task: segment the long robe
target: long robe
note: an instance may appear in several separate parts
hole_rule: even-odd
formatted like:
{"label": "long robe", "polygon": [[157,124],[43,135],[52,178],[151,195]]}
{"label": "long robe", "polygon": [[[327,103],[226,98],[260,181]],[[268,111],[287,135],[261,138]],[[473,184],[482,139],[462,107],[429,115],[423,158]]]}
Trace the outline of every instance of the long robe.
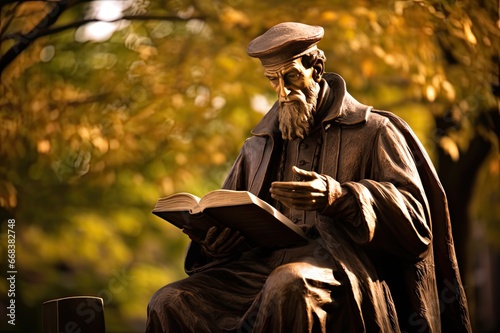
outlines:
{"label": "long robe", "polygon": [[[168,286],[158,292],[150,303],[148,332],[219,331],[292,332],[286,325],[297,327],[294,332],[312,332],[317,322],[322,331],[334,326],[337,332],[471,332],[466,301],[456,262],[446,199],[428,156],[407,124],[391,113],[376,110],[358,102],[347,93],[344,80],[336,74],[326,73],[325,78],[335,97],[321,123],[322,137],[319,171],[333,187],[336,180],[348,191],[348,195],[332,202],[324,211],[314,214],[311,221],[319,235],[312,248],[285,252],[275,251],[271,253],[254,251],[232,260],[206,262],[197,244],[192,242],[186,260],[186,270],[191,277]],[[253,136],[246,141],[222,188],[249,191],[268,201],[270,184],[275,178],[277,160],[282,146],[277,118],[278,108],[276,103],[253,131]],[[318,248],[325,249],[328,257],[324,263],[309,266],[310,261],[303,254]],[[289,284],[283,282],[291,271],[297,271],[290,263],[300,266],[300,285],[295,288],[296,278]],[[287,289],[307,290],[304,297],[285,297]],[[286,299],[278,305],[273,299]],[[289,317],[282,320],[283,314],[290,313]],[[295,304],[292,308],[282,304]],[[280,288],[281,283],[289,289]]]}

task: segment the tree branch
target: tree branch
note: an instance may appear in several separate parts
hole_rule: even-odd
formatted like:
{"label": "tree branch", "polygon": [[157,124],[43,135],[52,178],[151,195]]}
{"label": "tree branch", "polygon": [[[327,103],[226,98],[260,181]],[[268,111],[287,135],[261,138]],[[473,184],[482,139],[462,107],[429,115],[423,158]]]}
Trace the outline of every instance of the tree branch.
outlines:
{"label": "tree branch", "polygon": [[1,36],[5,33],[12,22],[14,18],[20,4],[21,3],[17,3],[15,6],[8,11],[7,15],[11,15],[10,16],[4,24],[0,32],[0,36]]}
{"label": "tree branch", "polygon": [[[201,17],[191,17],[187,19],[181,18],[177,16],[166,16],[144,15],[128,15],[112,20],[102,20],[94,18],[85,19],[73,22],[68,24],[55,27],[51,29],[47,29],[40,31],[36,37],[37,38],[57,33],[74,28],[77,28],[83,25],[96,22],[100,22],[113,23],[124,20],[135,20],[139,21],[150,20],[157,20],[180,21],[185,21],[193,19],[205,20],[207,18]],[[25,38],[25,34],[16,33],[12,33],[0,38],[0,43],[10,39],[21,39]]]}
{"label": "tree branch", "polygon": [[192,19],[198,19],[203,20],[206,18],[200,17],[190,17],[189,19],[185,19],[175,16],[165,16],[143,15],[139,15],[135,16],[131,15],[129,16],[125,16],[112,20],[105,20],[105,21],[94,18],[81,20],[74,22],[61,26],[55,27],[46,31],[42,32],[39,37],[56,33],[66,30],[79,27],[86,24],[96,22],[107,22],[112,23],[124,20],[135,20],[139,21],[152,20],[182,21],[186,21]]}
{"label": "tree branch", "polygon": [[[166,16],[144,15],[126,15],[116,19],[103,21],[95,18],[85,19],[73,22],[65,25],[49,28],[58,18],[64,9],[60,12],[58,12],[60,5],[56,5],[56,8],[50,13],[34,28],[26,34],[10,34],[5,36],[0,39],[0,42],[10,39],[17,39],[16,44],[12,47],[7,52],[0,60],[0,74],[4,69],[10,63],[25,49],[35,40],[41,37],[57,33],[70,29],[79,27],[86,24],[96,22],[108,22],[112,23],[124,20],[157,20],[180,21],[187,21],[193,19],[205,20],[205,17],[199,17],[181,18],[177,16]],[[51,22],[42,25],[46,20]],[[53,14],[54,11],[57,14]]]}
{"label": "tree branch", "polygon": [[69,4],[68,0],[62,0],[55,3],[51,11],[34,27],[27,33],[22,36],[24,38],[19,38],[17,42],[0,58],[0,74],[4,69],[9,64],[24,50],[35,40],[38,38],[38,34],[49,26],[55,23],[62,13],[68,8]]}

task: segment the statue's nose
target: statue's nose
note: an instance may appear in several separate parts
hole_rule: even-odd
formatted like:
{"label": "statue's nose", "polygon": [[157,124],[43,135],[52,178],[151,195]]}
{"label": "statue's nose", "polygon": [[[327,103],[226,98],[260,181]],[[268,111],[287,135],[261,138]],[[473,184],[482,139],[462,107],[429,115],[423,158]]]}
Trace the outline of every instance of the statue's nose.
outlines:
{"label": "statue's nose", "polygon": [[286,86],[284,79],[281,77],[279,78],[278,93],[280,98],[285,98],[289,95],[290,91]]}

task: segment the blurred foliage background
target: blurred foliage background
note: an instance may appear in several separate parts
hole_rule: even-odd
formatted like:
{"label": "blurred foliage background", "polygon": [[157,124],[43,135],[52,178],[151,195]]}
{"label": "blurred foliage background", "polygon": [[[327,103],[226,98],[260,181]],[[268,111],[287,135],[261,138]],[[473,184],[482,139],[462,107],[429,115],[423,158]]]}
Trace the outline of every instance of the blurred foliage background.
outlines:
{"label": "blurred foliage background", "polygon": [[345,77],[349,90],[359,101],[395,112],[411,124],[433,159],[448,195],[457,249],[476,332],[499,331],[500,227],[499,80],[499,1],[490,0],[381,1],[371,0],[252,1],[234,0],[142,0],[106,1],[75,0],[27,1],[2,0],[0,30],[1,51],[0,130],[0,202],[2,271],[7,271],[7,219],[16,219],[17,271],[17,326],[6,325],[7,280],[0,280],[1,331],[41,332],[41,303],[50,299],[75,295],[95,295],[104,298],[107,332],[140,332],[144,330],[147,302],[159,287],[183,277],[183,259],[188,239],[181,232],[150,213],[158,197],[185,190],[200,195],[219,187],[246,137],[276,98],[258,62],[245,54],[248,42],[278,22],[293,21],[324,26],[326,35],[319,45],[327,55],[327,69]]}

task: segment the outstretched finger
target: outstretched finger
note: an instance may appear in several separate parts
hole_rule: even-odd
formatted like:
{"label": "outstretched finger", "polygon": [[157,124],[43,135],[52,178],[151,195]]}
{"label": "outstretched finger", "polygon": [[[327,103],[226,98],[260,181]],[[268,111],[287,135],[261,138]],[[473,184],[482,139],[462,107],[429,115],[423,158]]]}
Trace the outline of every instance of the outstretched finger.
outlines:
{"label": "outstretched finger", "polygon": [[317,177],[318,179],[318,175],[316,172],[312,171],[308,171],[297,167],[298,166],[293,166],[292,169],[292,171],[296,174],[300,176],[305,180],[307,181],[316,179]]}
{"label": "outstretched finger", "polygon": [[277,199],[276,197],[286,198],[303,199],[307,200],[310,199],[314,199],[320,197],[324,197],[325,193],[313,191],[308,189],[291,191],[287,189],[275,188],[271,188],[270,192],[273,197],[273,198]]}
{"label": "outstretched finger", "polygon": [[280,189],[290,191],[309,191],[316,190],[316,188],[313,183],[313,182],[308,181],[304,182],[290,181],[292,182],[273,182],[271,185],[271,190],[276,189]]}

